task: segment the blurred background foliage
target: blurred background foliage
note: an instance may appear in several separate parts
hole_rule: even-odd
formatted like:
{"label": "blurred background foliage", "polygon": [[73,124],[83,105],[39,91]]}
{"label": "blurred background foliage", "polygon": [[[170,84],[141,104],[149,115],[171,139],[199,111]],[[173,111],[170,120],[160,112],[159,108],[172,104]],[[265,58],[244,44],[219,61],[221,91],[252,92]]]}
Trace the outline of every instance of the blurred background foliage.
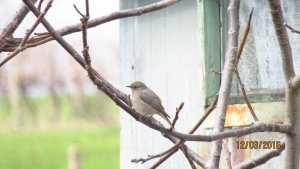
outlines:
{"label": "blurred background foliage", "polygon": [[[96,88],[88,78],[86,73],[55,41],[33,48],[27,49],[0,68],[0,169],[70,169],[74,161],[80,165],[80,169],[112,169],[119,168],[119,108],[109,99]],[[96,28],[89,30],[89,37],[90,53],[94,68],[118,88],[119,80],[119,55],[118,32],[118,22],[112,22]],[[83,8],[84,1],[73,0],[71,1],[55,1],[47,16],[48,20],[58,28],[79,22],[79,17],[74,10],[73,3]],[[14,13],[21,1],[13,1],[5,0],[0,7],[0,25],[2,29],[6,22]],[[118,2],[111,2],[101,6],[99,1],[91,1],[91,11],[94,18],[118,10]],[[22,38],[27,30],[33,23],[36,18],[29,14],[14,36]],[[64,37],[81,53],[81,33]],[[44,27],[40,26],[35,32],[45,32]],[[0,53],[0,60],[6,57],[7,53]],[[72,148],[76,147],[78,155],[73,154]],[[64,17],[58,17],[63,11]]]}
{"label": "blurred background foliage", "polygon": [[[26,52],[21,56],[16,58],[0,69],[0,111],[0,169],[68,169],[69,148],[73,145],[77,146],[80,156],[79,162],[82,169],[94,169],[101,168],[112,169],[119,168],[119,108],[106,96],[95,88],[89,80],[82,69],[76,64],[70,64],[68,69],[72,69],[76,75],[71,78],[64,77],[64,73],[57,73],[62,71],[66,71],[68,67],[65,67],[58,72],[58,68],[50,68],[56,64],[35,64],[22,60],[22,57],[31,58],[30,53]],[[53,59],[53,54],[48,56],[44,55],[42,59]],[[31,65],[29,69],[34,69],[31,74],[26,65]],[[46,68],[51,70],[41,71]]]}

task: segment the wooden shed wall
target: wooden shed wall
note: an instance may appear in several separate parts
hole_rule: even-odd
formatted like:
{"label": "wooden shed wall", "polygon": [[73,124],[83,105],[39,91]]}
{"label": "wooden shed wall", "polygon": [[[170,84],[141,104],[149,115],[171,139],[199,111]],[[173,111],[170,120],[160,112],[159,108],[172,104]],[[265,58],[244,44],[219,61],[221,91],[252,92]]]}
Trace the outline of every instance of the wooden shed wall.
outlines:
{"label": "wooden shed wall", "polygon": [[[180,118],[175,128],[183,132],[187,132],[197,120],[203,111],[203,73],[200,48],[197,37],[199,34],[198,26],[197,1],[182,1],[172,6],[165,9],[138,17],[127,18],[121,21],[121,27],[120,31],[121,37],[121,61],[122,65],[121,76],[121,88],[129,94],[130,90],[124,87],[133,81],[138,80],[143,81],[159,95],[168,114],[173,118],[175,113],[175,108],[183,101],[185,105],[180,115]],[[121,169],[141,169],[148,168],[153,162],[142,164],[131,163],[130,160],[134,158],[145,157],[150,154],[155,154],[163,151],[173,145],[159,133],[137,122],[123,111],[121,114]],[[160,167],[167,169],[181,168],[179,169],[189,168],[183,155],[179,152]],[[127,9],[152,3],[157,1],[151,0],[144,1],[136,0],[130,1],[121,1],[121,9]],[[161,118],[156,118],[163,122]]]}

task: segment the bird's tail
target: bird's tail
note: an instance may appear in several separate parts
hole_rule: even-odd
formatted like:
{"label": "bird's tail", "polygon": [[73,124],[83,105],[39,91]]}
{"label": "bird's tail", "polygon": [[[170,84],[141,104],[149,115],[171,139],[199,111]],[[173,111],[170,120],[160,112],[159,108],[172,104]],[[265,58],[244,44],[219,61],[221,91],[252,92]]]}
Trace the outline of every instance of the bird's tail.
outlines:
{"label": "bird's tail", "polygon": [[163,115],[164,114],[160,114],[160,116],[166,120],[170,125],[171,128],[172,124],[172,123],[168,117]]}

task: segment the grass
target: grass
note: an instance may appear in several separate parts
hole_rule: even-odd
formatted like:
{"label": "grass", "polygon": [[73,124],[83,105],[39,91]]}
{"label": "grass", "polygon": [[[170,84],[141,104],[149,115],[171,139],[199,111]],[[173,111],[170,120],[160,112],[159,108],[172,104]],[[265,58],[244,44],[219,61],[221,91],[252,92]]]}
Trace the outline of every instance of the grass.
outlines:
{"label": "grass", "polygon": [[37,130],[15,131],[11,132],[5,131],[0,131],[0,168],[3,169],[68,169],[68,150],[71,145],[76,145],[80,151],[81,163],[82,169],[114,169],[119,168],[119,129],[115,127],[105,127],[99,129],[95,128],[58,130],[58,129]]}
{"label": "grass", "polygon": [[[11,110],[8,98],[0,95],[0,169],[68,169],[68,151],[71,145],[75,145],[78,149],[80,153],[81,165],[81,169],[115,169],[120,168],[119,155],[119,130],[117,122],[119,109],[112,101],[102,94],[98,94],[85,95],[82,103],[78,104],[72,97],[66,94],[62,94],[58,96],[59,106],[57,113],[52,107],[50,96],[22,97],[20,101],[21,104],[23,129],[17,130],[10,130],[14,125],[14,114]],[[57,115],[57,121],[51,120],[54,111]]]}

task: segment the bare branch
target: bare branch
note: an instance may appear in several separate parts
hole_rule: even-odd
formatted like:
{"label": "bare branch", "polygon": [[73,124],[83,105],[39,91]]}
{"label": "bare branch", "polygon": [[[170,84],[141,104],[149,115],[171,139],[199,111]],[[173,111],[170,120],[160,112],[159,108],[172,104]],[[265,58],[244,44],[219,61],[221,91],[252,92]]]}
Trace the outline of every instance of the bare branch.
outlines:
{"label": "bare branch", "polygon": [[[203,167],[205,166],[206,160],[205,160],[200,156],[184,144],[181,144],[181,145],[186,147],[186,151],[190,158],[200,166]],[[170,140],[175,144],[176,144],[181,141],[180,140],[180,139],[174,137],[166,134],[163,134],[163,136],[164,136]],[[153,168],[153,167],[155,168],[154,166],[150,167]]]}
{"label": "bare branch", "polygon": [[[228,9],[229,27],[227,43],[227,50],[225,58],[224,69],[222,73],[220,90],[219,91],[219,97],[218,102],[216,108],[216,119],[214,124],[213,131],[215,133],[223,132],[227,109],[228,102],[229,98],[233,75],[235,68],[235,61],[237,54],[238,39],[239,25],[239,12],[240,0],[230,0]],[[219,164],[222,148],[222,142],[223,141],[219,140],[212,143],[212,148],[210,154],[210,159],[207,165],[207,169],[212,169],[219,168]]]}
{"label": "bare branch", "polygon": [[177,143],[173,146],[161,153],[154,155],[148,155],[148,157],[146,158],[132,159],[131,162],[137,163],[141,162],[142,164],[148,161],[156,158],[160,158],[165,155],[168,154],[176,149],[177,152],[178,148],[177,150],[178,146],[182,143],[179,142]]}
{"label": "bare branch", "polygon": [[[181,0],[162,0],[162,1],[144,6],[127,10],[118,11],[107,15],[92,19],[89,20],[88,24],[88,28],[96,27],[96,26],[115,20],[129,17],[138,16],[155,11],[165,8],[176,3],[180,1]],[[48,42],[53,40],[55,39],[49,35],[51,34],[48,34],[42,33],[42,35],[39,35],[30,39],[27,46],[28,48],[37,46]],[[68,26],[67,26],[57,30],[56,32],[57,32],[62,36],[82,31],[81,23],[80,23],[72,25]],[[14,40],[10,40],[10,45],[8,46],[3,47],[2,51],[7,51],[9,52],[14,51],[19,44],[21,42],[17,39],[12,39]]]}
{"label": "bare branch", "polygon": [[290,83],[296,79],[297,79],[295,72],[293,62],[293,57],[290,43],[286,28],[284,24],[284,18],[280,0],[268,0],[269,6],[270,6],[271,14],[278,42],[280,47],[281,53],[283,74],[284,74],[286,90],[285,91],[287,115],[288,119],[288,123],[292,125],[292,134],[286,134],[286,148],[287,152],[285,158],[285,168],[299,168],[300,164],[299,165],[300,151],[299,147],[300,137],[299,131],[300,125],[300,118],[299,95],[299,90],[295,90],[294,86]]}
{"label": "bare branch", "polygon": [[[80,55],[79,55],[75,49],[71,47],[71,45],[66,42],[55,30],[48,22],[44,17],[41,21],[42,23],[49,32],[56,40],[72,57],[84,68],[85,68],[85,64],[84,61]],[[95,71],[93,69],[93,72],[96,76],[98,78],[102,81],[104,85],[107,90],[114,91],[114,94],[119,98],[125,103],[127,104],[129,103],[128,96],[119,90],[109,83],[99,74]],[[39,12],[35,7],[34,5],[29,2],[29,0],[23,0],[23,1],[34,14],[34,15],[38,17],[39,13]],[[134,118],[138,118],[137,117],[132,114]]]}
{"label": "bare branch", "polygon": [[[193,134],[201,125],[208,116],[215,108],[216,104],[217,104],[218,96],[216,96],[216,97],[212,99],[209,105],[205,110],[205,112],[201,117],[194,127],[189,131],[189,134]],[[157,167],[171,156],[176,152],[178,151],[178,148],[180,144],[184,143],[184,142],[182,139],[180,142],[176,144],[173,147],[169,148],[174,150],[170,152],[170,153],[162,157],[159,161],[155,163],[152,167]],[[203,165],[204,167],[204,163],[203,161]]]}
{"label": "bare branch", "polygon": [[251,114],[255,121],[259,121],[255,113],[249,100],[245,90],[244,85],[240,77],[237,67],[243,50],[251,27],[251,22],[253,11],[253,7],[252,9],[249,16],[247,25],[244,32],[237,54],[235,66],[235,74],[237,78],[239,85],[240,88],[242,92],[243,98],[247,105],[249,110],[250,110]]}
{"label": "bare branch", "polygon": [[235,166],[234,165],[234,169],[251,169],[256,167],[262,164],[266,163],[266,162],[274,157],[279,156],[281,153],[285,148],[285,142],[283,141],[281,141],[281,143],[278,148],[264,153],[253,158],[249,160],[245,161],[242,162]]}
{"label": "bare branch", "polygon": [[[87,36],[87,24],[89,17],[89,13],[88,0],[86,0],[86,15],[82,15],[80,11],[77,9],[75,5],[74,6],[77,11],[82,17],[81,21],[82,23],[82,32],[83,46],[83,50],[82,52],[84,57],[85,63],[85,67],[91,80],[92,80],[95,85],[101,88],[102,86],[102,85],[98,80],[97,82],[96,78],[92,72],[91,61],[88,51]],[[188,156],[187,147],[184,145],[182,145],[181,148],[180,148],[190,164],[192,168],[192,169],[196,169],[195,165],[194,165],[193,161],[189,155]],[[181,103],[179,107],[179,108],[176,109],[176,115],[174,120],[171,126],[170,130],[172,130],[178,118],[178,115],[180,111],[183,107],[184,103]]]}
{"label": "bare branch", "polygon": [[286,27],[284,25],[284,18],[280,2],[280,0],[268,0],[271,11],[272,19],[274,24],[274,28],[276,32],[277,38],[281,51],[282,63],[285,80],[286,84],[288,84],[289,80],[295,76],[292,53],[291,47]]}
{"label": "bare branch", "polygon": [[253,12],[254,9],[252,8],[251,12],[250,12],[246,28],[245,29],[241,42],[239,46],[238,53],[237,51],[236,66],[237,66],[241,56],[242,52],[244,48],[244,46],[246,42],[248,35],[250,31],[251,25],[252,16]]}
{"label": "bare branch", "polygon": [[81,13],[75,4],[73,4],[73,6],[79,15],[83,18],[85,17],[85,15]]}
{"label": "bare branch", "polygon": [[170,128],[170,130],[174,129],[176,123],[179,117],[179,114],[184,105],[184,103],[183,101],[177,109],[176,107],[176,111],[174,119],[172,122],[172,124]]}
{"label": "bare branch", "polygon": [[300,30],[292,28],[291,26],[286,23],[284,23],[284,27],[285,26],[290,29],[290,30],[292,33],[296,33],[300,34]]}
{"label": "bare branch", "polygon": [[210,105],[206,108],[204,113],[197,123],[196,124],[189,132],[189,134],[192,134],[198,129],[208,116],[215,108],[218,100],[218,96],[215,96],[211,101]]}
{"label": "bare branch", "polygon": [[236,76],[239,84],[240,90],[241,88],[243,98],[244,100],[247,105],[247,106],[250,111],[252,116],[256,122],[259,121],[259,120],[256,115],[252,106],[246,93],[246,90],[245,90],[243,82],[241,80],[238,70],[236,70],[235,73]]}
{"label": "bare branch", "polygon": [[32,33],[36,28],[39,24],[41,20],[46,14],[50,8],[53,1],[54,0],[49,0],[49,3],[48,1],[46,8],[45,6],[44,12],[40,14],[35,22],[32,27],[28,30],[26,32],[25,36],[21,42],[19,46],[15,51],[8,55],[7,59],[6,57],[1,63],[0,61],[0,68],[3,65],[18,54],[24,50],[24,47],[27,41]]}
{"label": "bare branch", "polygon": [[275,123],[267,124],[269,123],[256,122],[251,126],[237,129],[233,129],[229,131],[226,131],[209,135],[200,135],[184,134],[174,131],[167,133],[173,136],[181,139],[185,141],[199,141],[208,142],[225,139],[226,138],[235,137],[239,137],[259,132],[272,132],[287,133],[291,133],[291,125],[279,124]]}
{"label": "bare branch", "polygon": [[183,144],[180,145],[181,148],[180,148],[182,151],[184,155],[188,161],[192,169],[197,169],[192,159],[189,155],[187,151],[187,146]]}
{"label": "bare branch", "polygon": [[224,139],[223,142],[223,147],[225,152],[226,158],[228,169],[232,169],[231,157],[231,153],[228,148],[228,139]]}
{"label": "bare branch", "polygon": [[41,7],[44,0],[40,0],[38,6],[37,10],[38,9],[40,11],[41,11]]}
{"label": "bare branch", "polygon": [[[0,36],[0,52],[3,51],[4,46],[5,48],[6,42],[5,44],[6,38],[7,38],[12,36],[15,31],[22,22],[25,17],[28,13],[29,11],[27,7],[22,3],[17,11],[15,15],[1,31]],[[37,0],[32,0],[30,1],[34,4]]]}

